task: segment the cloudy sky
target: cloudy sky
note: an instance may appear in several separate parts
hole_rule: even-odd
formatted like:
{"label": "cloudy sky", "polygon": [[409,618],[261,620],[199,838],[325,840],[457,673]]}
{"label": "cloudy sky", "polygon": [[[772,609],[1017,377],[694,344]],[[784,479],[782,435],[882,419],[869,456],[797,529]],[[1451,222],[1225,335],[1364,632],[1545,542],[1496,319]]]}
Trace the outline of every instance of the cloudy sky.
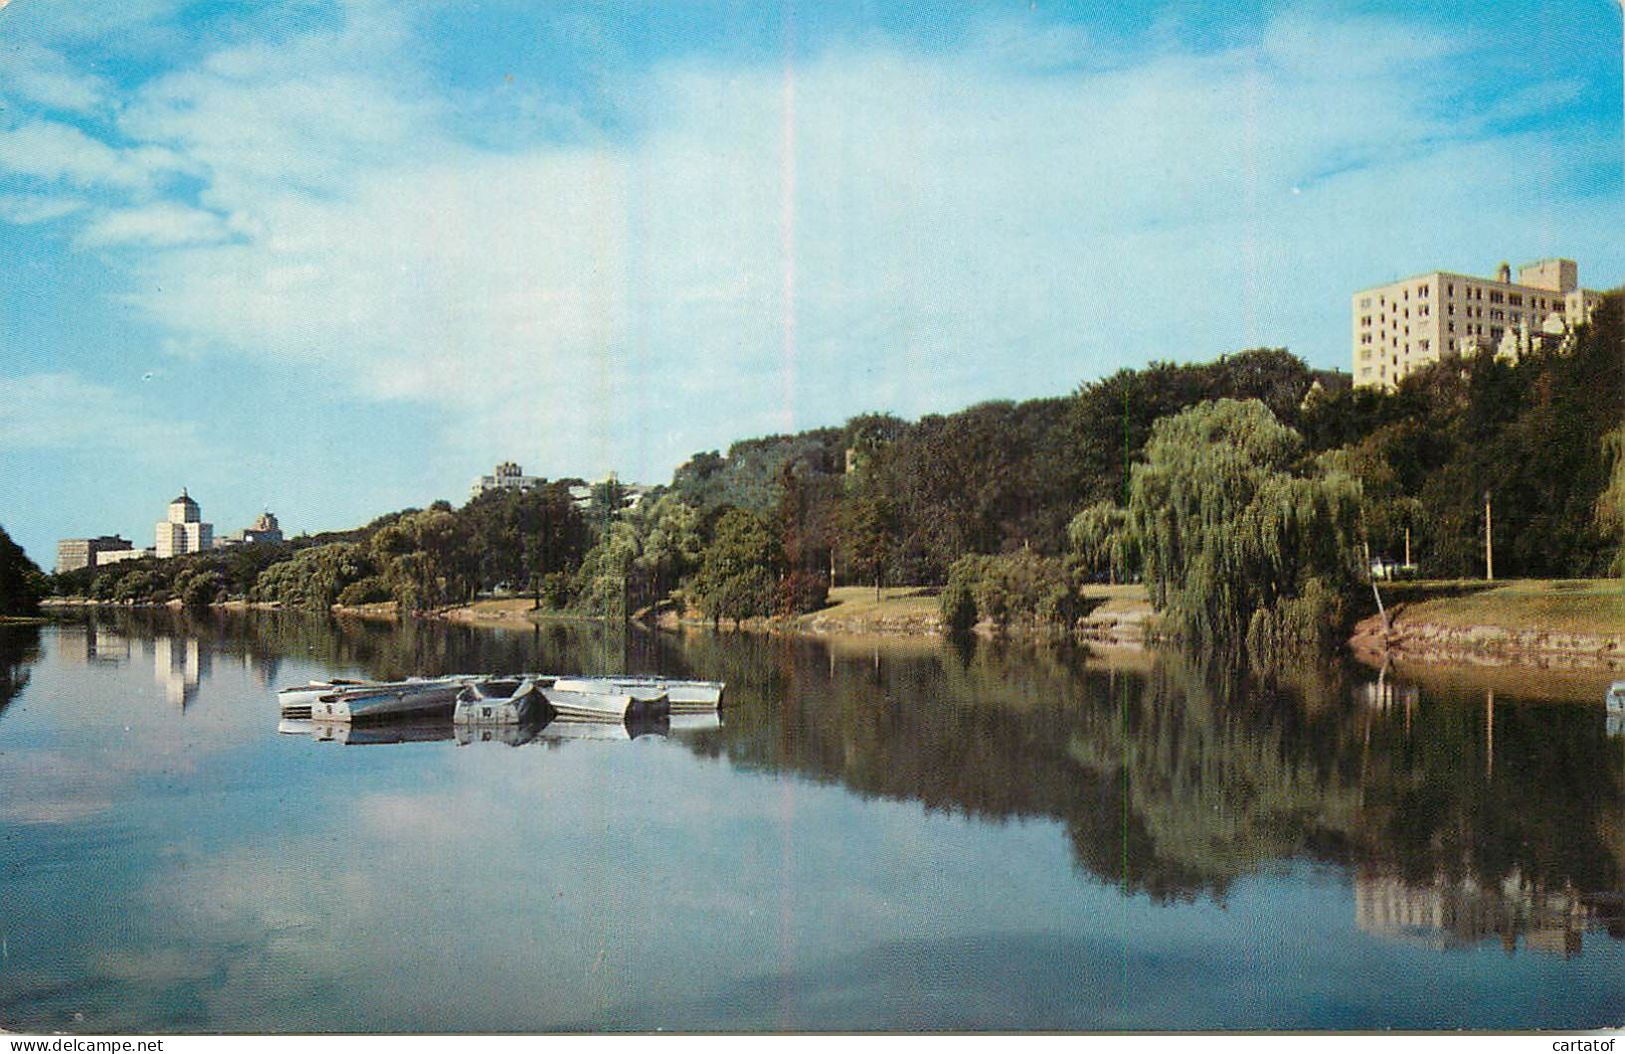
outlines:
{"label": "cloudy sky", "polygon": [[58,537],[120,532],[146,546],[166,501],[186,485],[222,534],[271,507],[293,531],[348,527],[394,508],[465,497],[470,479],[506,458],[537,474],[665,481],[686,456],[749,436],[836,423],[868,409],[915,416],[991,399],[1060,394],[1121,367],[1283,344],[1316,366],[1348,366],[1347,296],[1359,287],[1436,267],[1478,273],[1552,254],[1579,259],[1583,284],[1610,289],[1624,280],[1620,9],[1612,0],[1124,5],[1081,3],[568,3],[354,0],[12,0],[0,17],[0,522],[47,567]]}

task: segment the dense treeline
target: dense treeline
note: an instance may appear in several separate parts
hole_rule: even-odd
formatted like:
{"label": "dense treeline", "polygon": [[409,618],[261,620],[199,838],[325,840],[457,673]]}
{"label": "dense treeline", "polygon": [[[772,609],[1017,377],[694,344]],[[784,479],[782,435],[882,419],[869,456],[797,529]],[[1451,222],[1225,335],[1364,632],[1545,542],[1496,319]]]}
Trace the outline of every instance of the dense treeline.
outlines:
{"label": "dense treeline", "polygon": [[0,526],[0,617],[25,617],[37,614],[40,602],[49,591],[46,577],[21,548],[10,537]]}
{"label": "dense treeline", "polygon": [[833,583],[941,585],[948,622],[1072,624],[1082,583],[1147,578],[1156,603],[1180,634],[1210,642],[1253,640],[1263,648],[1325,635],[1346,615],[1365,555],[1402,557],[1406,544],[1423,575],[1455,577],[1482,574],[1484,491],[1493,503],[1498,575],[1564,577],[1606,574],[1619,556],[1625,497],[1625,402],[1619,294],[1612,294],[1566,349],[1534,352],[1515,365],[1485,357],[1444,363],[1408,378],[1396,393],[1348,390],[1282,349],[1256,349],[1196,365],[1157,363],[1085,384],[1069,397],[988,403],[911,422],[882,413],[855,417],[842,426],[740,441],[726,452],[696,453],[665,486],[632,503],[612,479],[579,508],[565,482],[385,515],[362,529],[274,546],[243,546],[166,561],[142,560],[55,577],[55,592],[112,600],[208,602],[231,596],[308,609],[391,600],[413,612],[461,603],[484,591],[526,592],[548,607],[616,618],[668,603],[694,607],[717,622],[815,610]]}

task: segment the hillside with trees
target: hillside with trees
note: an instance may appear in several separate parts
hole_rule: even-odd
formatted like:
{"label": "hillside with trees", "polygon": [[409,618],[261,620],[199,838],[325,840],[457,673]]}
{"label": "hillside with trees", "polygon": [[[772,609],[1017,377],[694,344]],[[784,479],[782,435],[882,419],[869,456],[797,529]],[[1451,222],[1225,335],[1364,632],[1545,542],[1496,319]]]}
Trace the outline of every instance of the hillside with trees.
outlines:
{"label": "hillside with trees", "polygon": [[352,531],[54,576],[53,592],[113,601],[206,603],[238,598],[309,610],[393,600],[403,612],[433,611],[493,592],[530,595],[540,607],[614,619],[673,604],[720,623],[816,610],[833,584],[938,586],[948,624],[1071,626],[1083,583],[1145,579],[1169,626],[1191,640],[1275,646],[1329,637],[1355,608],[1366,553],[1398,560],[1406,546],[1424,576],[1468,577],[1482,574],[1484,492],[1493,504],[1498,577],[1588,577],[1625,569],[1625,386],[1620,294],[1612,293],[1565,349],[1536,352],[1513,364],[1488,357],[1447,361],[1408,377],[1394,393],[1350,389],[1282,349],[1256,349],[1197,364],[1156,363],[1084,384],[1068,396],[989,403],[909,421],[887,414],[862,414],[839,426],[739,441],[727,450],[695,453],[664,486],[632,503],[614,481],[596,486],[584,508],[570,498],[572,480],[388,514]]}

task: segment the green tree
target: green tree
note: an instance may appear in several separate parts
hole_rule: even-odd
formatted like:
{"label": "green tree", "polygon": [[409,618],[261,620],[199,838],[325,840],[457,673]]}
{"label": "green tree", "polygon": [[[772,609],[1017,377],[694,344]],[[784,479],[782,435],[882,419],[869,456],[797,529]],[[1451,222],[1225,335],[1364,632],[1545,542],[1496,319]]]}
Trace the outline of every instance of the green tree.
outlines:
{"label": "green tree", "polygon": [[21,547],[0,526],[0,616],[30,616],[38,613],[40,603],[49,588],[46,578]]}
{"label": "green tree", "polygon": [[873,582],[877,602],[880,598],[885,571],[896,543],[897,513],[894,504],[887,498],[876,495],[861,495],[849,499],[842,505],[838,519],[839,540],[850,572],[862,580]]}
{"label": "green tree", "polygon": [[715,535],[694,582],[695,597],[700,609],[716,623],[725,618],[737,621],[747,618],[768,616],[773,612],[776,586],[784,565],[782,547],[768,515],[744,509],[733,509],[723,515],[718,522]]}
{"label": "green tree", "polygon": [[1127,582],[1138,569],[1139,557],[1127,509],[1108,501],[1100,501],[1089,506],[1077,514],[1068,525],[1068,534],[1073,552],[1081,557],[1084,569],[1091,574],[1106,574],[1111,583]]}
{"label": "green tree", "polygon": [[474,597],[478,582],[479,560],[467,523],[450,510],[432,506],[428,510],[408,515],[379,531],[372,539],[371,551],[402,610],[423,611],[468,601]]}
{"label": "green tree", "polygon": [[1198,406],[1156,423],[1145,451],[1146,463],[1134,466],[1129,513],[1142,550],[1152,602],[1183,638],[1203,646],[1240,647],[1244,642],[1256,654],[1302,644],[1328,645],[1342,625],[1345,599],[1358,584],[1357,529],[1360,495],[1359,483],[1340,472],[1300,473],[1301,439],[1261,402],[1224,399]]}
{"label": "green tree", "polygon": [[374,573],[375,565],[367,549],[359,544],[339,542],[302,549],[293,558],[268,566],[259,576],[251,593],[253,599],[293,609],[326,612],[338,600],[342,591],[352,583]]}

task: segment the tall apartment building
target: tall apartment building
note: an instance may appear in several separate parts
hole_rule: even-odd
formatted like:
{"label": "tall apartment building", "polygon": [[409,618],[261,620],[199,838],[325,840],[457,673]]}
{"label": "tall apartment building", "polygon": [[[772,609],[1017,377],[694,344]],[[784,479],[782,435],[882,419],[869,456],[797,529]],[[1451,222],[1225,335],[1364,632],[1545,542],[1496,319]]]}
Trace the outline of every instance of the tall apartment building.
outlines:
{"label": "tall apartment building", "polygon": [[116,561],[107,557],[116,552],[135,553],[132,542],[116,535],[82,539],[60,539],[58,545],[56,571],[62,573],[88,567],[95,567]]}
{"label": "tall apartment building", "polygon": [[169,504],[166,521],[157,524],[155,554],[160,558],[164,558],[211,549],[213,544],[213,525],[201,521],[200,507],[183,489],[182,493]]}
{"label": "tall apartment building", "polygon": [[1518,281],[1512,282],[1510,267],[1503,262],[1495,279],[1435,271],[1358,292],[1352,297],[1353,371],[1355,386],[1393,388],[1406,375],[1443,358],[1491,351],[1515,356],[1542,336],[1560,336],[1589,320],[1602,294],[1579,288],[1577,263],[1566,259],[1547,259],[1519,267]]}

